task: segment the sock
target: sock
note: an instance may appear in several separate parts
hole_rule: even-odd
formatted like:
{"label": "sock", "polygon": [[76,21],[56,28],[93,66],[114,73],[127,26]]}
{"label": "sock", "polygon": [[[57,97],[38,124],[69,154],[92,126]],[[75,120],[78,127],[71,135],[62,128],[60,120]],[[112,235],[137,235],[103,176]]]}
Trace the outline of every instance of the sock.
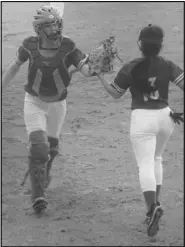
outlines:
{"label": "sock", "polygon": [[143,192],[144,197],[148,212],[150,212],[151,209],[151,205],[152,207],[153,203],[156,203],[156,192],[154,191],[147,191]]}
{"label": "sock", "polygon": [[160,196],[161,186],[163,185],[156,185],[156,202],[160,202]]}

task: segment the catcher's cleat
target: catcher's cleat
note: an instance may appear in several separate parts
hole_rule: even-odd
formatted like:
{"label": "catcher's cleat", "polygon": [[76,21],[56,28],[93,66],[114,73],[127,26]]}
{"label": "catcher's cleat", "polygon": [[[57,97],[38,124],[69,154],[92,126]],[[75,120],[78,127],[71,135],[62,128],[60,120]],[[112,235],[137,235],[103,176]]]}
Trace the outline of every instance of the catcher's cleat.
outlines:
{"label": "catcher's cleat", "polygon": [[161,206],[158,206],[158,205],[154,203],[151,208],[151,211],[147,213],[147,222],[148,226],[147,229],[147,233],[149,237],[154,237],[157,233],[159,230],[159,221],[162,216],[164,212]]}
{"label": "catcher's cleat", "polygon": [[33,208],[36,213],[37,214],[38,214],[45,210],[47,206],[48,203],[47,202],[43,197],[38,197],[37,199],[36,197],[34,204],[33,203]]}

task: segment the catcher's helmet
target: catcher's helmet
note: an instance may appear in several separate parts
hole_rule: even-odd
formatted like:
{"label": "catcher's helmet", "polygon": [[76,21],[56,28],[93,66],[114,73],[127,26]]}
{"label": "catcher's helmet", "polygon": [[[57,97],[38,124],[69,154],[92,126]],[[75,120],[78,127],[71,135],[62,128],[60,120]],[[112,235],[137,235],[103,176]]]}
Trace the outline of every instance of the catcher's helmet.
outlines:
{"label": "catcher's helmet", "polygon": [[164,32],[162,28],[156,25],[149,24],[149,25],[140,30],[138,41],[150,43],[162,43],[163,41],[164,36]]}
{"label": "catcher's helmet", "polygon": [[36,15],[34,16],[33,25],[34,30],[37,35],[41,35],[42,32],[43,34],[43,26],[44,24],[53,23],[58,24],[58,27],[56,32],[50,36],[47,36],[48,39],[58,38],[61,34],[63,26],[62,19],[62,17],[59,10],[55,7],[53,7],[49,5],[43,5],[37,10],[36,11]]}

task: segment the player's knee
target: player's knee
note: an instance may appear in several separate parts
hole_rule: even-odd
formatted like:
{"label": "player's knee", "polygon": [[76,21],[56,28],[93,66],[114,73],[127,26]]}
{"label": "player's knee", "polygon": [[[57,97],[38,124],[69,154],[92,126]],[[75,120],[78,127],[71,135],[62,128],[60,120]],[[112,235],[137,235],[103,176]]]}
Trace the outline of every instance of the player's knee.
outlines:
{"label": "player's knee", "polygon": [[162,157],[156,157],[155,160],[155,176],[157,185],[161,185],[163,180],[163,168],[162,161]]}
{"label": "player's knee", "polygon": [[39,131],[34,131],[30,133],[29,140],[31,145],[30,146],[29,155],[32,159],[37,160],[38,160],[42,163],[44,163],[48,161],[49,155],[48,157],[49,151],[49,146],[47,138],[47,133],[41,130],[37,130]]}
{"label": "player's knee", "polygon": [[53,157],[57,156],[59,152],[59,140],[56,138],[52,137],[48,137],[48,141],[50,145],[50,155]]}

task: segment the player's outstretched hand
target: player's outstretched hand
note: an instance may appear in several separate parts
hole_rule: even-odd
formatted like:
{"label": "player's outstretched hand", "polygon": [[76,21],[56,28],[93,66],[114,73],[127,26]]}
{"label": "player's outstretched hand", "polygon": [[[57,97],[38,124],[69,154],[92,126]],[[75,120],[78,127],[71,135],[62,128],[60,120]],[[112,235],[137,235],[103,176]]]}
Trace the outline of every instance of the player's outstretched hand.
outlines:
{"label": "player's outstretched hand", "polygon": [[184,118],[181,116],[185,113],[170,112],[170,116],[174,121],[176,123],[180,125],[180,122],[184,122]]}

